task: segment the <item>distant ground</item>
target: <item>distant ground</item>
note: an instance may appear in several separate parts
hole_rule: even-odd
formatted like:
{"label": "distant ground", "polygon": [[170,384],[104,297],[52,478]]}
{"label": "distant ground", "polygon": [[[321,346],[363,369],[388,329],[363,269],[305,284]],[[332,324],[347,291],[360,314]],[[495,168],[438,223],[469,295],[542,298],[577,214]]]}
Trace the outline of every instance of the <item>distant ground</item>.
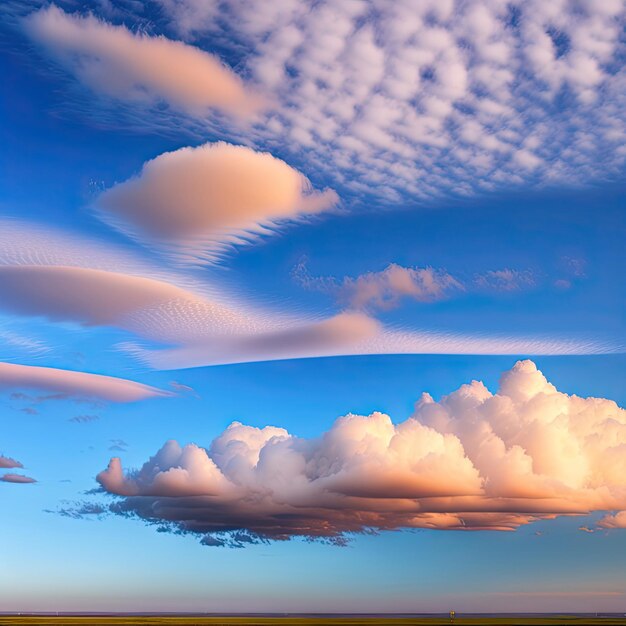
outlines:
{"label": "distant ground", "polygon": [[626,617],[599,617],[574,615],[534,616],[504,616],[500,617],[464,616],[451,619],[447,617],[311,617],[294,616],[274,617],[199,617],[141,616],[21,616],[0,616],[0,626],[126,626],[313,626],[434,626],[454,624],[461,626],[559,626],[564,625],[573,626],[614,625],[626,626]]}

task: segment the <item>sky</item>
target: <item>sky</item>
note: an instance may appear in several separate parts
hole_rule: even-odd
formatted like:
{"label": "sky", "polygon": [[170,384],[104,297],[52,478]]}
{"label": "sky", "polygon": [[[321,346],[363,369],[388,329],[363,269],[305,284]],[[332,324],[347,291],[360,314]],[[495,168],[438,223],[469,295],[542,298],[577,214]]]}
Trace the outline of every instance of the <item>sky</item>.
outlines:
{"label": "sky", "polygon": [[9,0],[1,6],[0,182],[0,611],[405,612],[624,611],[626,606],[626,400],[625,313],[626,7],[623,1],[421,1],[101,0],[92,2]]}

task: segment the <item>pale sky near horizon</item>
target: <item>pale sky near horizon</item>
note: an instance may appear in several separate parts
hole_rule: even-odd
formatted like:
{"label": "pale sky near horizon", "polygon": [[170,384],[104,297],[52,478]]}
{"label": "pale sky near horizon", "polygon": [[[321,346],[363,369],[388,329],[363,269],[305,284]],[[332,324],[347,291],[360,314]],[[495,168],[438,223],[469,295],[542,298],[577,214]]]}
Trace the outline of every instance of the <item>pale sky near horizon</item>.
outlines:
{"label": "pale sky near horizon", "polygon": [[626,430],[625,235],[626,84],[625,1],[416,0],[412,1],[102,0],[92,2],[9,0],[1,8],[0,172],[0,610],[267,612],[620,611],[626,608]]}

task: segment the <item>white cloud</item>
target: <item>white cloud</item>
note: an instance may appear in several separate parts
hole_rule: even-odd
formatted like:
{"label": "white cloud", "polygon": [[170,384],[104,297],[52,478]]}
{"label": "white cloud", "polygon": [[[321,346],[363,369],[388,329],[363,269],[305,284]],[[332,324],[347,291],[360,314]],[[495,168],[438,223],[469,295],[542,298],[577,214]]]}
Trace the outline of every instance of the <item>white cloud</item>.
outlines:
{"label": "white cloud", "polygon": [[273,94],[274,106],[247,136],[258,144],[293,153],[356,194],[372,192],[382,199],[414,198],[425,204],[441,196],[471,194],[528,184],[583,184],[588,181],[619,176],[623,169],[625,153],[621,149],[626,133],[623,27],[626,13],[622,2],[456,0],[336,2],[292,1],[275,5],[262,0],[214,2],[159,0],[182,36],[192,37],[208,33],[233,46],[261,88]]}
{"label": "white cloud", "polygon": [[180,258],[213,259],[233,243],[244,243],[252,237],[269,233],[280,224],[314,215],[332,208],[339,200],[332,190],[315,192],[305,177],[281,160],[267,153],[260,153],[246,147],[219,142],[162,154],[144,164],[141,174],[102,193],[95,203],[103,219],[138,238],[164,245]]}
{"label": "white cloud", "polygon": [[[294,536],[341,538],[345,533],[404,528],[512,530],[524,524],[561,515],[585,515],[594,511],[623,509],[626,505],[626,411],[610,400],[566,395],[549,383],[531,361],[521,361],[502,376],[498,393],[492,394],[482,383],[474,381],[436,402],[426,392],[417,403],[414,414],[406,421],[395,425],[386,414],[345,415],[318,439],[301,439],[278,427],[255,428],[235,422],[206,448],[170,441],[137,472],[123,473],[120,458],[114,458],[97,479],[108,492],[123,497],[111,507],[114,512],[136,515],[154,523],[172,523],[180,530],[205,534],[205,544],[219,544],[230,531],[240,531],[245,538],[287,539]],[[622,521],[621,513],[600,523],[606,527],[617,527]]]}
{"label": "white cloud", "polygon": [[69,15],[53,4],[28,16],[24,22],[26,33],[53,58],[92,90],[120,100],[128,100],[146,104],[165,102],[174,109],[195,116],[206,116],[211,108],[239,116],[249,116],[260,108],[263,103],[260,97],[247,87],[239,77],[216,57],[195,47],[163,37],[152,37],[145,34],[131,32],[125,26],[115,26],[99,20],[93,16]]}

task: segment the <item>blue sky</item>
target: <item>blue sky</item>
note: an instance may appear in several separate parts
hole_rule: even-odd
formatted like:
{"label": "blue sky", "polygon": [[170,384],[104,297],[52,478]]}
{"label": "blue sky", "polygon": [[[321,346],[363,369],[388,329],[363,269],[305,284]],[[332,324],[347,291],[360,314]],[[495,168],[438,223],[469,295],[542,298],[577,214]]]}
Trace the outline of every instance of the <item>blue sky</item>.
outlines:
{"label": "blue sky", "polygon": [[[0,530],[0,610],[347,611],[617,611],[624,607],[626,528],[624,345],[624,59],[622,2],[549,8],[543,3],[455,2],[391,7],[372,2],[263,4],[156,0],[143,4],[120,2],[8,2],[3,11],[1,122],[0,215]],[[169,439],[181,444],[155,457]]]}

